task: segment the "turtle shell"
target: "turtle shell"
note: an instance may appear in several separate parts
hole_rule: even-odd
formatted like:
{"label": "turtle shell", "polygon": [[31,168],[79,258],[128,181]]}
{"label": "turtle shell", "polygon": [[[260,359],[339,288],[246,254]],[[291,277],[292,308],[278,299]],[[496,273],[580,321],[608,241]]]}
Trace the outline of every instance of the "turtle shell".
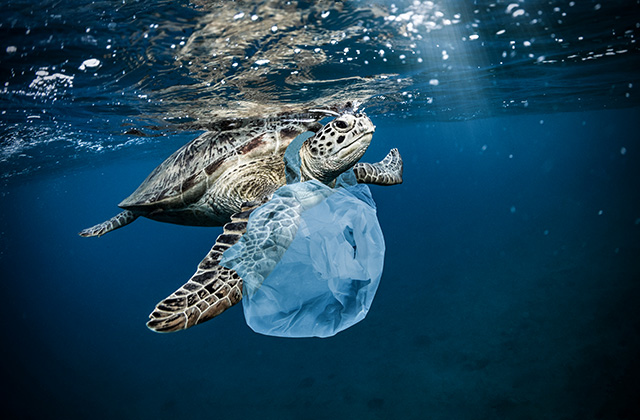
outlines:
{"label": "turtle shell", "polygon": [[241,120],[231,120],[218,123],[200,136],[181,147],[150,173],[149,175],[133,193],[119,204],[121,208],[140,211],[152,211],[158,209],[180,208],[197,201],[221,174],[235,165],[270,155],[278,154],[283,156],[286,148],[296,136],[306,131],[316,131],[321,127],[317,120],[322,119],[322,115],[311,113],[267,119]]}

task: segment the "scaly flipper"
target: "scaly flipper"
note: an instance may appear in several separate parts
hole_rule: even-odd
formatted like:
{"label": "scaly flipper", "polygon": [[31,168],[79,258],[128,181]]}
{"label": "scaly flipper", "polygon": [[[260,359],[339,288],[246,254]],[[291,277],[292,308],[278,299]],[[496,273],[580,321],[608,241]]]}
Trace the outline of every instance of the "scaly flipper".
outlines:
{"label": "scaly flipper", "polygon": [[188,328],[206,321],[220,314],[240,301],[242,297],[242,280],[235,271],[219,265],[223,252],[237,242],[246,231],[246,226],[251,212],[261,204],[256,202],[243,205],[242,211],[231,216],[231,222],[224,225],[222,234],[216,239],[216,243],[199,265],[195,274],[182,287],[159,303],[151,314],[146,326],[157,332],[172,332]]}
{"label": "scaly flipper", "polygon": [[394,147],[382,161],[374,164],[366,163],[357,163],[353,168],[358,183],[382,185],[394,185],[402,183],[403,167],[403,162],[398,150]]}
{"label": "scaly flipper", "polygon": [[104,222],[89,228],[82,230],[79,234],[80,236],[85,237],[101,236],[109,232],[119,228],[128,224],[134,221],[139,215],[132,212],[128,210],[126,210],[108,220]]}

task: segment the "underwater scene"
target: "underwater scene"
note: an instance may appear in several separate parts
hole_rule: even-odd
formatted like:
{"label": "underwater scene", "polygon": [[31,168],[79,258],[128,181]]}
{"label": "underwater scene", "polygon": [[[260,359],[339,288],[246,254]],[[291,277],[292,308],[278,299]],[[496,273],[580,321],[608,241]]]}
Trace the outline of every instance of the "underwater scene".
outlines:
{"label": "underwater scene", "polygon": [[[2,409],[10,419],[604,419],[637,419],[640,370],[640,8],[639,0],[520,0],[266,1],[4,0],[0,15],[0,296],[3,302]],[[313,289],[313,274],[324,280],[331,291]]]}

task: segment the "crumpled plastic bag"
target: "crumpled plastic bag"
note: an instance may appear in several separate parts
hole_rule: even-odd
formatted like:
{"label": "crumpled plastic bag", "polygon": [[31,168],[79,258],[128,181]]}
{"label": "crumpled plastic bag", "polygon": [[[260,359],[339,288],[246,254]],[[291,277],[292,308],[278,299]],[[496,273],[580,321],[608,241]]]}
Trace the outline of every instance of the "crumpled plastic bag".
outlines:
{"label": "crumpled plastic bag", "polygon": [[235,270],[243,279],[243,306],[246,322],[256,332],[267,335],[286,337],[329,337],[364,319],[370,307],[381,278],[385,248],[383,235],[377,219],[375,205],[367,185],[353,185],[354,178],[337,182],[341,187],[331,188],[317,181],[299,182],[281,187],[269,202],[254,211],[249,220],[247,231],[240,241],[224,253],[221,265]]}

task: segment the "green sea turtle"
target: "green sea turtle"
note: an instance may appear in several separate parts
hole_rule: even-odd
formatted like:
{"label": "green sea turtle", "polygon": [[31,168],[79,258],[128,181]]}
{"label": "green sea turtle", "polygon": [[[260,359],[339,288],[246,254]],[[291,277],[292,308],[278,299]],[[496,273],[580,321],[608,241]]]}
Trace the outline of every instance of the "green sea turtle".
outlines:
{"label": "green sea turtle", "polygon": [[[254,209],[266,202],[277,189],[286,184],[286,171],[283,157],[287,146],[300,134],[307,131],[316,132],[302,144],[299,152],[301,181],[315,179],[329,185],[333,184],[337,176],[352,168],[358,182],[382,185],[394,185],[402,182],[402,160],[396,148],[391,150],[383,161],[373,164],[358,162],[370,144],[375,127],[364,113],[338,113],[325,110],[312,110],[307,113],[252,120],[235,120],[219,123],[175,152],[154,170],[133,193],[119,204],[123,211],[109,220],[80,232],[83,237],[99,236],[130,223],[140,216],[163,222],[201,226],[224,226],[223,231],[208,254],[199,265],[196,272],[182,287],[159,303],[151,314],[147,326],[156,332],[170,332],[185,329],[213,318],[242,299],[242,279],[232,270],[219,265],[223,252],[238,241],[245,232],[249,216]],[[323,126],[318,121],[328,115],[337,117]]]}

